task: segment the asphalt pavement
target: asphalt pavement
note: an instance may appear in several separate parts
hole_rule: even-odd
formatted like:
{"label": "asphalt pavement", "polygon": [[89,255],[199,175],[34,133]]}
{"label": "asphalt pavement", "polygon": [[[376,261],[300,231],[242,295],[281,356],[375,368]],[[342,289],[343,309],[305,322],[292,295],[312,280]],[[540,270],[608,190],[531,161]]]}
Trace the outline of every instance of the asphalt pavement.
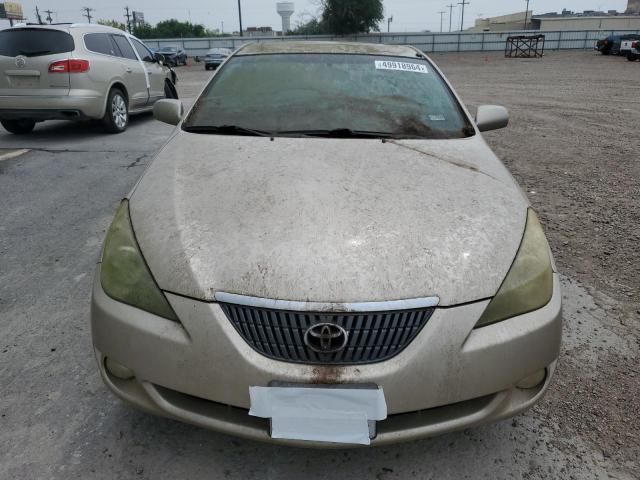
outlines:
{"label": "asphalt pavement", "polygon": [[[575,478],[579,479],[634,478],[596,447],[578,436],[568,436],[548,421],[544,403],[514,419],[431,439],[385,448],[320,451],[271,446],[238,439],[132,410],[113,397],[102,384],[94,361],[90,338],[89,307],[91,284],[104,236],[119,201],[128,193],[173,129],[146,115],[134,118],[128,131],[120,135],[105,135],[98,125],[55,122],[39,125],[33,134],[21,138],[0,131],[0,479],[127,479],[131,478],[232,479],[350,479]],[[605,312],[581,286],[565,276],[566,347],[582,345],[585,338],[601,339]],[[211,73],[195,68],[183,71],[188,81],[181,86],[183,97],[190,99]],[[623,352],[629,348],[622,337],[610,332],[606,334],[609,344]]]}

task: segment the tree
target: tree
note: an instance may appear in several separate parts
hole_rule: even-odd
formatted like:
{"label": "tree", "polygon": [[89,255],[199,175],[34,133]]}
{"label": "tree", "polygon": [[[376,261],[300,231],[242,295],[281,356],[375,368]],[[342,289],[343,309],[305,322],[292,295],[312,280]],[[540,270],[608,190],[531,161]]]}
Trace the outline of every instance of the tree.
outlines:
{"label": "tree", "polygon": [[115,28],[125,31],[126,31],[126,27],[124,23],[119,22],[115,20],[98,20],[98,24]]}
{"label": "tree", "polygon": [[319,35],[325,33],[323,24],[316,17],[303,24],[299,25],[294,29],[288,32],[287,31],[287,35]]}
{"label": "tree", "polygon": [[382,0],[323,0],[323,11],[321,19],[323,30],[338,35],[345,35],[361,33],[368,33],[372,31],[379,31],[379,24],[384,18],[384,12]]}
{"label": "tree", "polygon": [[147,39],[156,38],[155,33],[156,35],[155,28],[150,25],[145,23],[146,24],[141,24],[134,26],[132,33],[137,37],[141,39]]}
{"label": "tree", "polygon": [[155,27],[148,24],[143,24],[135,26],[133,32],[135,36],[142,39],[165,38],[201,38],[209,36],[217,36],[211,31],[206,29],[204,25],[178,21],[177,19],[169,19],[158,23]]}

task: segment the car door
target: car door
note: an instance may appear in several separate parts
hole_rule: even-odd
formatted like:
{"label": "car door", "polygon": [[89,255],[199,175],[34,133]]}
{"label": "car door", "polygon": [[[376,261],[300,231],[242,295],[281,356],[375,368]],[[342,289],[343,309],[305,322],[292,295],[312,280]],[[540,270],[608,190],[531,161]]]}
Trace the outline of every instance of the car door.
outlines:
{"label": "car door", "polygon": [[149,86],[146,71],[128,40],[124,35],[113,34],[112,37],[118,47],[121,54],[119,61],[123,64],[125,73],[124,76],[125,86],[128,90],[130,103],[129,108],[132,110],[143,108],[148,104],[149,94]]}
{"label": "car door", "polygon": [[154,56],[146,46],[142,42],[130,36],[129,38],[138,55],[143,63],[148,76],[149,86],[149,98],[148,103],[153,104],[158,100],[165,97],[165,67],[155,60]]}

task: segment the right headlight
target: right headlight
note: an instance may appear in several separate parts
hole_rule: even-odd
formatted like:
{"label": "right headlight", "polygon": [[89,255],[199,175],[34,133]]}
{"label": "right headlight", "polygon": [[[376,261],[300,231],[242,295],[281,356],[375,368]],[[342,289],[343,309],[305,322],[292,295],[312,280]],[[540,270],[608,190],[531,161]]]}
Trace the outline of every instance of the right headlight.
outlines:
{"label": "right headlight", "polygon": [[533,311],[543,307],[550,301],[553,293],[553,274],[548,243],[537,216],[533,210],[529,208],[525,232],[519,250],[511,267],[497,294],[491,301],[477,324],[476,328],[492,324],[519,315]]}

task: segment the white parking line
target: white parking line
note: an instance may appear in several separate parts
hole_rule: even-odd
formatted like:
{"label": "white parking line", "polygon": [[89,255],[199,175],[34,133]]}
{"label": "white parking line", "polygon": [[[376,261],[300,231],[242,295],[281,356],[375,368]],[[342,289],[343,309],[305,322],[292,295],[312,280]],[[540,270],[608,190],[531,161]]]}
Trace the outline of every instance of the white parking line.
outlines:
{"label": "white parking line", "polygon": [[27,149],[20,149],[18,150],[10,151],[6,153],[2,154],[0,154],[0,161],[7,160],[9,160],[20,156],[30,151]]}

